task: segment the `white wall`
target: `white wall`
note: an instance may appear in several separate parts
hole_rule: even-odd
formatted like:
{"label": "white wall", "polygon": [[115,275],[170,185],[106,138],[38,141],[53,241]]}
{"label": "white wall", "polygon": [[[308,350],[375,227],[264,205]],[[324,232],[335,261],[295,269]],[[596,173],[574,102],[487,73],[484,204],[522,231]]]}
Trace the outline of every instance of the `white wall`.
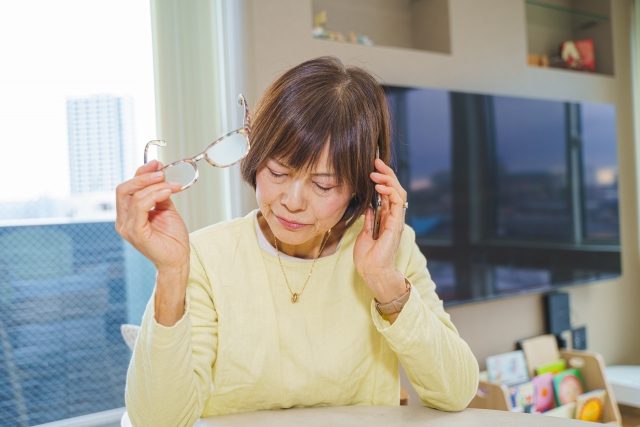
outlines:
{"label": "white wall", "polygon": [[[307,59],[323,55],[335,55],[347,63],[366,67],[387,84],[439,88],[462,91],[557,100],[601,102],[615,104],[617,109],[620,185],[621,230],[623,253],[623,276],[619,279],[570,288],[574,323],[587,325],[589,348],[602,354],[608,364],[640,363],[640,282],[636,161],[633,124],[630,46],[631,36],[632,0],[612,0],[614,76],[586,74],[562,70],[532,68],[527,65],[527,35],[524,0],[449,0],[451,54],[431,53],[416,50],[358,46],[311,39],[311,0],[246,0],[251,37],[253,79],[247,82],[256,94],[262,93],[275,78],[287,69]],[[514,349],[515,340],[544,333],[541,295],[530,295],[454,307],[448,310],[461,335],[470,345],[483,368],[486,356]]]}

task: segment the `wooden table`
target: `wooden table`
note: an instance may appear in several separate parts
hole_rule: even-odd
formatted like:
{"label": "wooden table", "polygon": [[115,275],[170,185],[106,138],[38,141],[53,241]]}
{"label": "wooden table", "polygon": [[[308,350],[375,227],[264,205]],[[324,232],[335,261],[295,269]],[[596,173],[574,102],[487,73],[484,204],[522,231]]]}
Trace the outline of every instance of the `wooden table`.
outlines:
{"label": "wooden table", "polygon": [[266,427],[313,426],[324,427],[344,426],[353,427],[418,427],[444,426],[451,427],[481,427],[516,426],[520,427],[555,426],[592,426],[596,424],[541,415],[522,414],[509,412],[478,409],[469,409],[456,413],[448,413],[421,406],[347,406],[343,407],[321,407],[249,412],[203,418],[196,423],[195,427],[247,427],[251,426]]}

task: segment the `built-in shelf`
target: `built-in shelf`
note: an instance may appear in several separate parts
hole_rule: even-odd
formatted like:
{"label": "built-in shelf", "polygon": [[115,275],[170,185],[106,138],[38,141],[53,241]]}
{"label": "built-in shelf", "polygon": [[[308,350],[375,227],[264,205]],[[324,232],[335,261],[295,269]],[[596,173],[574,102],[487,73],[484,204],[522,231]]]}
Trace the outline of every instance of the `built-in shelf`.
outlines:
{"label": "built-in shelf", "polygon": [[[412,49],[444,53],[451,53],[450,42],[449,9],[448,0],[312,0],[312,28],[314,28],[314,37],[324,40],[337,41],[349,43]],[[316,17],[324,11],[326,20],[322,20],[321,30],[317,28]]]}
{"label": "built-in shelf", "polygon": [[613,62],[612,24],[610,18],[611,0],[523,0],[525,4],[529,55],[545,55],[549,60],[550,65],[562,66],[562,62],[559,58],[560,54],[560,47],[563,42],[589,39],[593,41],[595,62],[595,74],[614,75]]}
{"label": "built-in shelf", "polygon": [[535,0],[526,0],[527,12],[527,20],[529,24],[565,29],[568,23],[574,31],[583,30],[610,20],[609,15],[594,13]]}

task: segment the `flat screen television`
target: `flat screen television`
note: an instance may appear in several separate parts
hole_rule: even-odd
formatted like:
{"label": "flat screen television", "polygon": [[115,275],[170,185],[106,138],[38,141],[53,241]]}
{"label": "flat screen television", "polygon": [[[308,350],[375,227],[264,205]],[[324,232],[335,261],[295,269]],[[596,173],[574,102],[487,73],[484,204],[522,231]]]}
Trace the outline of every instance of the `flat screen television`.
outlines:
{"label": "flat screen television", "polygon": [[607,104],[572,102],[466,93],[434,89],[385,86],[393,122],[392,165],[408,194],[407,222],[415,231],[418,245],[427,258],[429,271],[446,306],[527,293],[551,291],[560,287],[621,276],[617,148],[615,106]]}

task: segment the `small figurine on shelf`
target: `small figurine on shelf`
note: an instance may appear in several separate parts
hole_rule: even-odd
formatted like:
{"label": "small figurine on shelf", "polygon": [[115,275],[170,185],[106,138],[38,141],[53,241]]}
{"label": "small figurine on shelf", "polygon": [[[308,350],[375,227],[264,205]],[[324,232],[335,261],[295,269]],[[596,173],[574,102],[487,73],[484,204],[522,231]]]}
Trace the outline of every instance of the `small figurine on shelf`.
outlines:
{"label": "small figurine on shelf", "polygon": [[549,65],[549,58],[547,55],[543,55],[533,54],[529,53],[531,54],[528,54],[528,64],[534,66],[544,67],[548,67]]}
{"label": "small figurine on shelf", "polygon": [[327,15],[326,10],[324,10],[314,15],[314,27],[312,31],[313,38],[327,38],[327,34],[324,28],[327,20]]}
{"label": "small figurine on shelf", "polygon": [[327,21],[327,14],[326,10],[324,10],[314,15],[314,28],[319,28],[317,27],[323,28]]}
{"label": "small figurine on shelf", "polygon": [[348,34],[348,38],[338,31],[328,31],[324,28],[327,22],[327,14],[326,9],[314,15],[312,35],[315,38],[343,42],[348,42],[356,44],[360,44],[372,47],[373,43],[369,36],[357,34],[351,30]]}
{"label": "small figurine on shelf", "polygon": [[368,46],[373,46],[373,42],[368,36],[364,35],[358,35],[357,37],[359,45],[360,44],[362,44]]}
{"label": "small figurine on shelf", "polygon": [[315,27],[312,31],[312,36],[315,38],[327,38],[326,32],[325,32],[324,28],[320,27]]}
{"label": "small figurine on shelf", "polygon": [[539,66],[544,67],[549,67],[549,59],[548,55],[540,55],[539,58]]}

